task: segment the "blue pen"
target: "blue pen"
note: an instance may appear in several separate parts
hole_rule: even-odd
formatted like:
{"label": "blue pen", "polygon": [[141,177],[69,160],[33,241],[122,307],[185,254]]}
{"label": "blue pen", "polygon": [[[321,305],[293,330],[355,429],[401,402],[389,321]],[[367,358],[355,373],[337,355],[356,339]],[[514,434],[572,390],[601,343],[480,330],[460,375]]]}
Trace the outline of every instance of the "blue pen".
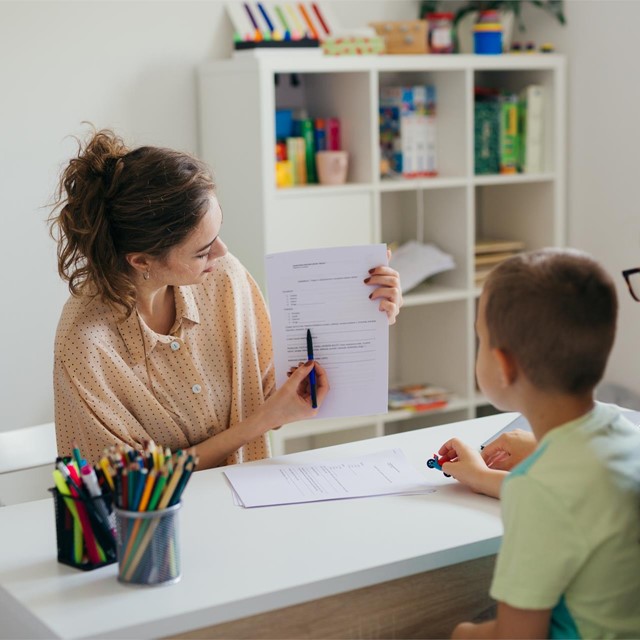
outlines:
{"label": "blue pen", "polygon": [[[311,394],[312,408],[317,408],[317,391],[315,369],[312,369],[309,375],[310,389]],[[314,359],[312,338],[310,329],[307,329],[306,339],[307,345],[307,352],[308,360],[312,360]]]}

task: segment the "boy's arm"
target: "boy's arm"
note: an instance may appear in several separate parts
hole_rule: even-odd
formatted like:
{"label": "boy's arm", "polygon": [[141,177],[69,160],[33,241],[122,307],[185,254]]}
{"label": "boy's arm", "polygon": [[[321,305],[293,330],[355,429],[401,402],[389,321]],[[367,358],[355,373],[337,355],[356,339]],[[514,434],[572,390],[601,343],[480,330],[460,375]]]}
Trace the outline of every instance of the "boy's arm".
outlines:
{"label": "boy's arm", "polygon": [[496,619],[477,624],[467,622],[458,624],[451,635],[453,639],[493,639],[522,639],[548,638],[551,609],[539,610],[521,609],[513,607],[503,602],[498,602],[497,617]]}

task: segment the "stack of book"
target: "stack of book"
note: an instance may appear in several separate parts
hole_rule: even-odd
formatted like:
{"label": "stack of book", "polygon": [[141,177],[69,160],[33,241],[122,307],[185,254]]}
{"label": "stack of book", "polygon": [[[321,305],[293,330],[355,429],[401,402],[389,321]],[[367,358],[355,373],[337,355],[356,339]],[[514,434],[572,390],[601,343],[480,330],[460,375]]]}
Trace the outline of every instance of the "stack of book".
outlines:
{"label": "stack of book", "polygon": [[492,269],[503,261],[524,250],[525,246],[523,241],[517,240],[508,240],[478,239],[475,245],[475,285],[481,287]]}
{"label": "stack of book", "polygon": [[528,85],[519,94],[488,88],[475,87],[474,148],[475,174],[482,174],[539,173],[543,171],[543,143],[544,89],[539,85]]}
{"label": "stack of book", "polygon": [[389,400],[388,405],[390,410],[406,410],[418,412],[431,410],[446,407],[449,401],[451,395],[449,391],[441,387],[429,384],[416,384],[392,387],[389,390]]}

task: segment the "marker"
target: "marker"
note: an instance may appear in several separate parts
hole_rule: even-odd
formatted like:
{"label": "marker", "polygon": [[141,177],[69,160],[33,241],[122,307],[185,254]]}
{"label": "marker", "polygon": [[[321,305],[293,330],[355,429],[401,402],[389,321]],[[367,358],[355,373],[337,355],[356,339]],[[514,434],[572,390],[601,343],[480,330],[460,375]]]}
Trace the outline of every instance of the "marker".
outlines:
{"label": "marker", "polygon": [[116,533],[115,529],[109,526],[109,513],[103,498],[95,471],[91,465],[85,464],[82,468],[82,481],[86,487],[91,497],[95,499],[94,502],[96,509],[100,512],[100,516],[108,530],[110,530],[115,537]]}
{"label": "marker", "polygon": [[269,17],[265,8],[262,3],[258,2],[257,5],[259,10],[268,26],[270,32],[273,32],[275,30],[274,25],[272,21]]}
{"label": "marker", "polygon": [[299,7],[300,13],[304,21],[309,28],[309,33],[311,38],[318,40],[319,38],[318,34],[314,26],[310,17],[302,3],[299,3]]}
{"label": "marker", "polygon": [[80,450],[79,449],[78,445],[74,441],[73,446],[73,456],[77,466],[77,470],[79,474],[82,467]]}
{"label": "marker", "polygon": [[320,10],[320,9],[316,3],[312,3],[312,8],[326,34],[326,35],[330,35],[330,31],[326,22]]}
{"label": "marker", "polygon": [[248,4],[244,3],[244,7],[247,14],[252,24],[255,31],[260,31],[259,25],[256,21],[255,17],[254,17]]}
{"label": "marker", "polygon": [[[315,368],[310,371],[309,377],[312,407],[313,408],[317,408],[317,388],[316,381]],[[307,345],[307,352],[308,360],[312,360],[314,359],[312,338],[310,329],[307,329],[306,339]]]}

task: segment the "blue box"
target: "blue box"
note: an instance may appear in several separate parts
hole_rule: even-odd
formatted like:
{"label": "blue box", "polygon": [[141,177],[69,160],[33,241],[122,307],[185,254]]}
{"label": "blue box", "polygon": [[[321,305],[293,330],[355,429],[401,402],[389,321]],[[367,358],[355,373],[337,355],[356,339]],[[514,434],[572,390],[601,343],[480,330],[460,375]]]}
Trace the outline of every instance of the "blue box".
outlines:
{"label": "blue box", "polygon": [[276,139],[285,139],[293,136],[293,111],[290,109],[285,109],[281,110],[276,110],[275,119]]}

